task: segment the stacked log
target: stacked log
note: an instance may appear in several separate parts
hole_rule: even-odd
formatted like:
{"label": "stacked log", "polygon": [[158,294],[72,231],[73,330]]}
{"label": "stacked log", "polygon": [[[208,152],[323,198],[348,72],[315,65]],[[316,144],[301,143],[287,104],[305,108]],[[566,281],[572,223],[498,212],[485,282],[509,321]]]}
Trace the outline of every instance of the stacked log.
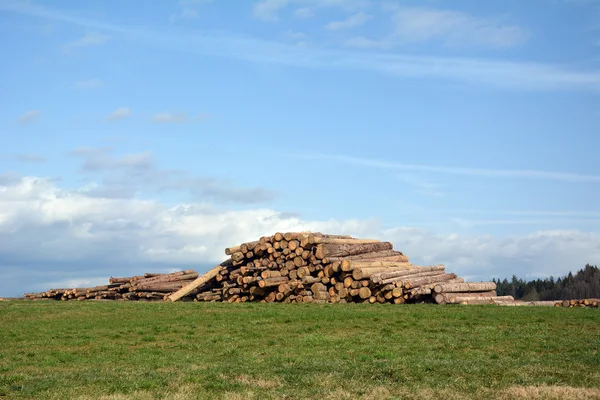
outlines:
{"label": "stacked log", "polygon": [[492,304],[496,301],[514,301],[513,296],[497,296],[496,290],[496,284],[493,282],[472,282],[464,283],[440,283],[433,286],[432,290],[434,294],[434,299],[437,304]]}
{"label": "stacked log", "polygon": [[[225,301],[235,303],[252,301],[294,303],[391,303],[396,304],[422,302],[433,302],[433,288],[440,283],[454,284],[463,283],[463,279],[445,271],[445,265],[419,266],[413,265],[405,254],[393,249],[392,243],[371,239],[362,239],[344,235],[330,235],[317,232],[290,232],[276,234],[224,249],[230,265],[216,271],[214,279],[220,285],[196,294],[196,301]],[[170,299],[176,301],[178,297],[175,293]]]}
{"label": "stacked log", "polygon": [[577,307],[598,307],[598,299],[574,300],[563,302],[520,302],[509,296],[497,296],[495,282],[469,282],[446,270],[444,265],[413,265],[405,254],[394,249],[392,243],[373,239],[361,239],[346,235],[331,235],[318,232],[279,232],[272,235],[225,249],[226,260],[201,276],[193,269],[171,273],[147,273],[141,276],[123,277],[111,277],[107,285],[85,288],[71,288],[51,289],[45,292],[25,294],[25,298],[36,300],[42,299],[69,300],[126,300],[149,301],[178,300],[240,303],[244,302],[287,303],[381,303],[401,304],[408,303],[526,305]]}
{"label": "stacked log", "polygon": [[[141,300],[145,301],[156,300],[163,301],[167,296],[194,281],[200,275],[195,271],[190,269],[171,273],[148,273],[139,276],[125,277],[111,277],[108,284],[94,287],[74,288],[58,288],[39,293],[30,293],[23,295],[27,299],[35,300],[42,299],[51,299],[64,301],[73,300],[83,301],[84,300]],[[190,299],[200,290],[204,290],[207,288],[202,287],[191,294]]]}

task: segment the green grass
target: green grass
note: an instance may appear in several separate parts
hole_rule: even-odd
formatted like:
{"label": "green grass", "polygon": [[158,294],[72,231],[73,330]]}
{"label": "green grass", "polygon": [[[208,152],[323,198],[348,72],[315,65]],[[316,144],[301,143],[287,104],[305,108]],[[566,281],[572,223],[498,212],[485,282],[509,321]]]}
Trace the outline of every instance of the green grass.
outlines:
{"label": "green grass", "polygon": [[262,304],[8,301],[0,303],[0,399],[293,399],[384,399],[539,398],[600,399],[600,310],[528,307],[334,304]]}

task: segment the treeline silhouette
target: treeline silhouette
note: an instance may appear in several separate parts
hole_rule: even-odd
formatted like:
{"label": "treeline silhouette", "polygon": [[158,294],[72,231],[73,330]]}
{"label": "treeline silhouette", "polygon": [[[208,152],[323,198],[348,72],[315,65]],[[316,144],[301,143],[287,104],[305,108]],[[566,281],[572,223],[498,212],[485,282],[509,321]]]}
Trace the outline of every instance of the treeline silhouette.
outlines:
{"label": "treeline silhouette", "polygon": [[600,298],[600,270],[597,266],[593,266],[586,264],[585,268],[579,270],[574,276],[571,272],[566,276],[556,279],[551,276],[550,278],[533,280],[528,282],[518,278],[514,274],[509,282],[508,278],[503,280],[497,279],[492,279],[497,286],[496,291],[498,296],[510,295],[517,299],[528,301],[563,300],[594,298]]}

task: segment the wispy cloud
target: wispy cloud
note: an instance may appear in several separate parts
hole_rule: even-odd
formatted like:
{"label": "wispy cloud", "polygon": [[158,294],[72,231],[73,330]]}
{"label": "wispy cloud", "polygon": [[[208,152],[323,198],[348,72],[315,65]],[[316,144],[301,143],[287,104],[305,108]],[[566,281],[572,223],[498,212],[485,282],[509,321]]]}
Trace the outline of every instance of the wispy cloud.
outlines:
{"label": "wispy cloud", "polygon": [[23,162],[32,163],[43,163],[47,161],[45,157],[35,154],[19,154],[15,156],[16,160]]}
{"label": "wispy cloud", "polygon": [[440,197],[445,195],[442,190],[443,186],[415,174],[396,174],[395,177],[400,181],[406,184],[414,187],[415,192],[429,196]]}
{"label": "wispy cloud", "polygon": [[199,16],[198,11],[192,8],[186,7],[182,8],[178,13],[170,14],[172,15],[168,18],[170,23],[174,23],[178,20],[193,20],[198,18]]}
{"label": "wispy cloud", "polygon": [[549,217],[565,217],[594,218],[600,218],[600,211],[570,210],[562,210],[558,211],[554,210],[501,210],[495,209],[491,210],[471,209],[448,209],[446,208],[442,210],[428,209],[429,211],[436,212],[451,213],[456,214],[497,216],[498,215],[506,215],[516,217],[526,216],[529,217],[538,217],[542,216]]}
{"label": "wispy cloud", "polygon": [[296,10],[295,10],[293,15],[298,18],[310,18],[314,16],[314,11],[310,8],[306,7],[303,7]]}
{"label": "wispy cloud", "polygon": [[200,114],[194,117],[189,117],[185,114],[181,113],[180,114],[176,114],[168,112],[163,112],[157,114],[153,116],[152,121],[156,123],[183,123],[200,121],[208,118],[208,115],[204,114]]}
{"label": "wispy cloud", "polygon": [[450,220],[461,228],[471,228],[481,226],[508,225],[527,225],[531,226],[538,225],[571,226],[576,225],[591,225],[600,226],[600,218],[591,219],[589,218],[576,219],[570,218],[561,218],[563,219],[555,218],[533,219],[490,219],[482,220],[458,218],[451,218]]}
{"label": "wispy cloud", "polygon": [[34,122],[37,118],[41,111],[37,110],[30,110],[25,113],[19,117],[19,122],[22,124],[28,124]]}
{"label": "wispy cloud", "polygon": [[70,154],[77,157],[83,158],[82,169],[86,171],[98,171],[120,169],[143,169],[145,170],[153,168],[155,165],[151,152],[127,154],[120,157],[115,157],[111,155],[112,148],[97,148],[81,147],[71,151]]}
{"label": "wispy cloud", "polygon": [[215,0],[180,0],[178,4],[181,6],[191,6],[205,4],[211,3]]}
{"label": "wispy cloud", "polygon": [[328,23],[325,27],[328,30],[342,30],[354,28],[362,25],[366,23],[372,16],[363,12],[359,12],[351,16],[344,20],[340,21],[333,21]]}
{"label": "wispy cloud", "polygon": [[279,21],[278,13],[280,10],[289,4],[289,0],[264,0],[255,4],[253,8],[253,14],[255,18],[266,21]]}
{"label": "wispy cloud", "polygon": [[321,154],[295,154],[294,157],[303,159],[324,160],[380,169],[408,171],[430,172],[442,174],[495,178],[528,179],[535,179],[576,182],[600,182],[600,175],[588,175],[565,172],[542,171],[532,170],[513,170],[455,167],[415,164],[409,164],[376,160],[337,155]]}
{"label": "wispy cloud", "polygon": [[108,115],[107,120],[112,121],[121,120],[126,118],[130,116],[131,115],[131,111],[129,108],[125,107],[120,107]]}
{"label": "wispy cloud", "polygon": [[75,87],[79,89],[87,89],[100,87],[104,85],[104,82],[101,81],[97,79],[91,79],[87,80],[79,81],[75,83]]}
{"label": "wispy cloud", "polygon": [[324,49],[291,45],[244,36],[221,34],[173,34],[132,27],[124,27],[102,23],[25,3],[7,5],[0,3],[0,9],[71,23],[91,29],[102,29],[134,37],[150,45],[180,51],[223,57],[250,62],[329,70],[358,70],[382,73],[404,78],[434,78],[488,86],[520,90],[600,90],[600,72],[596,69],[577,69],[549,64],[517,62],[487,59],[419,56],[335,49]]}
{"label": "wispy cloud", "polygon": [[65,51],[69,51],[76,48],[94,46],[103,44],[110,39],[110,36],[108,35],[96,33],[89,33],[81,38],[71,42],[65,44],[63,47]]}
{"label": "wispy cloud", "polygon": [[348,47],[360,48],[367,49],[373,49],[375,48],[384,49],[392,46],[392,44],[388,42],[380,40],[375,40],[366,38],[363,36],[359,36],[355,37],[352,37],[344,41],[344,45]]}
{"label": "wispy cloud", "polygon": [[515,25],[502,24],[498,21],[474,16],[461,12],[421,7],[402,8],[393,16],[394,28],[393,39],[405,42],[420,42],[434,39],[438,39],[454,46],[471,45],[475,44],[496,47],[508,47],[522,43],[529,38],[529,33],[522,28]]}
{"label": "wispy cloud", "polygon": [[368,7],[372,3],[368,0],[261,0],[254,4],[253,10],[253,14],[255,18],[265,21],[275,22],[279,20],[279,12],[291,5],[295,5],[301,7],[294,11],[293,16],[300,18],[308,18],[314,16],[315,8],[338,8],[347,11],[353,11]]}

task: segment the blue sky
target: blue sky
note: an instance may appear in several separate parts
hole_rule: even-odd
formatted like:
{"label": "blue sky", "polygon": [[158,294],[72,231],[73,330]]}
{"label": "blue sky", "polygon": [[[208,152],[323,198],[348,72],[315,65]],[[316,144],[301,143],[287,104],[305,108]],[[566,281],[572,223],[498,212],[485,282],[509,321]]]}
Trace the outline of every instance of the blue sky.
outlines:
{"label": "blue sky", "polygon": [[1,97],[0,124],[3,145],[0,151],[0,270],[9,278],[0,283],[0,295],[17,295],[49,285],[88,284],[106,280],[110,275],[131,275],[153,269],[206,268],[223,258],[223,247],[280,230],[318,229],[387,239],[417,263],[445,263],[448,268],[475,280],[512,275],[531,277],[563,274],[600,260],[600,168],[596,159],[600,141],[600,2],[592,0],[470,1],[269,0],[241,2],[186,0],[145,5],[137,2],[20,1],[0,0]]}

